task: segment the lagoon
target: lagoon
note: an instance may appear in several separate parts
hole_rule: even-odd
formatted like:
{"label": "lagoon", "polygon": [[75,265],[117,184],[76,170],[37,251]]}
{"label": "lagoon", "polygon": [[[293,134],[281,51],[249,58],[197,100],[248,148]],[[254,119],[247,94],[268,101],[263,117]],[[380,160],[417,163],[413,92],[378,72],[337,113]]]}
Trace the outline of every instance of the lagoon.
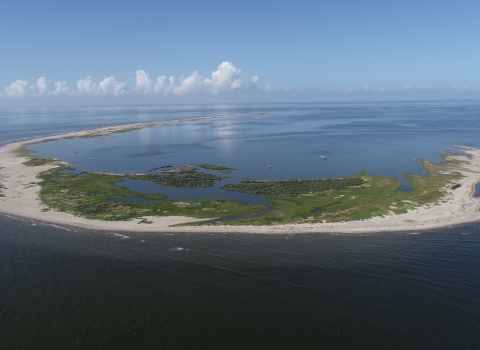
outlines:
{"label": "lagoon", "polygon": [[[414,159],[426,159],[436,162],[441,162],[440,154],[450,152],[452,147],[459,144],[475,147],[479,145],[477,134],[480,129],[477,106],[472,103],[454,104],[450,103],[438,104],[421,103],[417,104],[373,104],[332,106],[328,105],[280,105],[276,110],[269,106],[233,107],[228,113],[212,109],[199,112],[193,120],[191,111],[164,118],[164,114],[154,110],[147,121],[163,121],[163,125],[93,138],[79,138],[59,140],[30,146],[38,156],[60,158],[79,170],[121,174],[128,173],[145,173],[152,169],[169,164],[177,166],[211,163],[235,168],[228,178],[218,182],[213,188],[205,191],[207,197],[232,198],[232,193],[226,193],[218,188],[229,183],[236,183],[249,178],[275,180],[323,178],[350,176],[365,171],[373,175],[390,176],[396,177],[404,182],[403,192],[411,188],[404,178],[404,173],[424,173],[424,169]],[[170,196],[185,198],[185,194],[174,195],[175,190],[169,189]],[[221,173],[202,169],[202,172]],[[190,191],[196,200],[199,196]]]}

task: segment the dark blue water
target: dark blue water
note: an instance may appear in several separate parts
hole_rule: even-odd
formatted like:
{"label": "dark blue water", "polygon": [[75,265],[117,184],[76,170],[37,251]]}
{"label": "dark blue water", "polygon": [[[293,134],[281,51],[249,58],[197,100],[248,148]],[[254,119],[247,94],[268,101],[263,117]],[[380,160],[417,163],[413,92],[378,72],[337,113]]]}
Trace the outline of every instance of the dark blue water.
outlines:
{"label": "dark blue water", "polygon": [[[267,349],[316,348],[339,349],[477,349],[480,339],[480,223],[414,234],[334,235],[321,234],[273,235],[245,234],[182,234],[105,232],[56,227],[36,222],[0,216],[0,349],[71,349],[244,348]],[[95,161],[104,154],[114,154],[127,160],[125,169],[142,169],[147,166],[148,150],[164,137],[172,144],[185,145],[182,153],[167,147],[154,148],[166,151],[152,156],[156,163],[167,161],[181,164],[214,162],[235,167],[231,181],[238,179],[251,167],[236,166],[237,160],[249,154],[259,166],[264,160],[256,153],[264,149],[272,157],[278,149],[282,154],[264,164],[274,164],[273,170],[261,169],[255,174],[281,178],[297,175],[305,159],[326,155],[328,159],[315,165],[315,170],[304,167],[306,176],[337,174],[341,176],[361,170],[400,177],[403,171],[422,171],[412,158],[440,160],[438,155],[456,144],[478,145],[480,103],[408,103],[403,104],[202,106],[178,108],[172,113],[173,107],[85,108],[1,111],[1,141],[117,124],[173,118],[265,111],[267,115],[233,116],[196,123],[177,123],[146,132],[151,134],[136,152],[123,150],[120,133],[113,140],[117,149],[96,153],[88,166],[101,168]],[[107,146],[110,138],[80,140],[83,152]],[[119,167],[121,161],[104,166]],[[106,146],[95,144],[102,139]]]}
{"label": "dark blue water", "polygon": [[0,260],[2,282],[0,286],[0,347],[6,349],[67,349],[76,347],[86,349],[228,348],[285,349],[298,348],[389,349],[478,349],[480,317],[480,228],[473,225],[420,234],[329,235],[181,234],[174,235],[100,232],[59,228],[1,217]]}

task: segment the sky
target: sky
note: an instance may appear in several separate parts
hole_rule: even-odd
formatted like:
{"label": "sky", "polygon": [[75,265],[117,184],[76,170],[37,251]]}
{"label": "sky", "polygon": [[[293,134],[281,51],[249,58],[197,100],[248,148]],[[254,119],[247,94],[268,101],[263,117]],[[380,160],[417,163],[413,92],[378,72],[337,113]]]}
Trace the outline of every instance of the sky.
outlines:
{"label": "sky", "polygon": [[209,0],[145,1],[105,0],[59,1],[18,0],[0,2],[0,105],[21,104],[49,105],[53,104],[138,103],[262,102],[446,99],[480,99],[480,1],[407,0],[394,2],[376,0],[296,1],[215,1]]}

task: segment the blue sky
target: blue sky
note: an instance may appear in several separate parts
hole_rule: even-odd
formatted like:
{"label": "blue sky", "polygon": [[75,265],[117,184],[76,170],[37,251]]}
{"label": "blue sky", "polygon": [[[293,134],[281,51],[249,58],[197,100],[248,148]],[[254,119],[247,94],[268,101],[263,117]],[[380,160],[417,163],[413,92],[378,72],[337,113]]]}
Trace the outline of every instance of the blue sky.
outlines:
{"label": "blue sky", "polygon": [[[200,99],[233,101],[322,100],[480,98],[480,1],[404,1],[398,2],[376,1],[241,1],[42,1],[3,1],[0,5],[0,80],[1,102],[28,100],[41,104],[60,100],[79,101],[110,99],[120,95],[133,103],[138,100],[196,102]],[[161,83],[157,84],[158,76],[165,76]],[[215,70],[217,79],[211,76]]]}

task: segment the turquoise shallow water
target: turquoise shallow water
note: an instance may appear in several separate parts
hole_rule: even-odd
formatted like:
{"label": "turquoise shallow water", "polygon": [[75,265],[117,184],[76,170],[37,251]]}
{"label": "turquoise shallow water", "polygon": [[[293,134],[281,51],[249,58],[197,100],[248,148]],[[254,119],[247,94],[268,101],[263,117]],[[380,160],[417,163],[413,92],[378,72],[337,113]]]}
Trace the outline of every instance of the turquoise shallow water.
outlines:
{"label": "turquoise shallow water", "polygon": [[[0,348],[10,349],[67,348],[103,349],[162,348],[239,348],[466,349],[478,349],[480,318],[479,288],[480,224],[411,234],[401,233],[354,235],[303,234],[270,236],[254,234],[150,234],[93,231],[49,225],[0,215]],[[16,139],[115,124],[217,114],[268,112],[269,116],[227,117],[208,124],[174,124],[166,137],[180,136],[179,148],[195,150],[176,153],[173,147],[158,157],[157,162],[187,154],[179,163],[199,162],[194,157],[206,155],[220,157],[212,144],[230,144],[229,157],[243,157],[237,146],[251,145],[250,155],[258,144],[270,155],[281,149],[273,173],[260,168],[272,177],[293,176],[302,168],[290,166],[291,158],[296,156],[300,162],[317,155],[320,140],[326,140],[324,152],[328,159],[318,173],[342,176],[360,169],[399,177],[403,171],[422,171],[412,158],[439,160],[438,154],[457,144],[478,145],[480,103],[407,103],[403,104],[320,105],[266,105],[178,107],[90,108],[0,111],[2,127],[0,142]],[[252,138],[252,123],[262,130],[278,130],[266,139],[259,132]],[[113,151],[133,160],[116,137]],[[157,143],[149,140],[143,149],[143,160]],[[141,168],[151,162],[131,160],[126,166]],[[81,150],[97,149],[98,144],[90,144]],[[94,157],[111,154],[107,149]],[[121,162],[114,162],[107,166],[118,167]],[[43,151],[63,151],[54,147]]]}

